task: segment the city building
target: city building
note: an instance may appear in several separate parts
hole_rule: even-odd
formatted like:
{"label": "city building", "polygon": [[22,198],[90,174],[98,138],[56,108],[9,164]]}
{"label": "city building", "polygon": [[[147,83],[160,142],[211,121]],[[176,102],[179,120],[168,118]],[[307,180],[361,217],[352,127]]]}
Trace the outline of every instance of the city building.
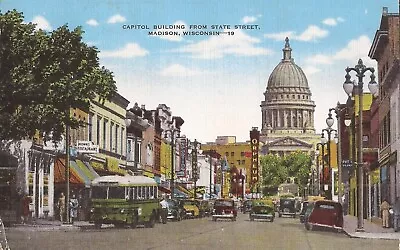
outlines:
{"label": "city building", "polygon": [[295,151],[301,151],[309,153],[313,152],[315,148],[315,144],[320,141],[320,135],[315,133],[314,122],[314,116],[315,104],[311,98],[312,94],[305,74],[301,68],[295,64],[288,38],[286,38],[283,50],[283,58],[279,64],[275,67],[269,78],[264,96],[265,99],[261,102],[262,124],[261,129],[260,142],[263,143],[261,153],[266,154],[270,153],[282,155],[288,154]]}
{"label": "city building", "polygon": [[377,61],[378,68],[377,70],[379,86],[379,97],[374,100],[379,108],[375,113],[379,120],[379,159],[380,179],[379,183],[380,187],[380,196],[378,202],[386,198],[390,204],[394,204],[396,198],[400,197],[400,186],[396,180],[400,179],[400,171],[398,171],[399,161],[398,150],[400,149],[399,130],[400,126],[399,121],[400,117],[399,112],[400,106],[399,67],[400,48],[399,45],[399,13],[388,13],[388,8],[384,6],[379,27],[375,34],[369,53],[369,57]]}

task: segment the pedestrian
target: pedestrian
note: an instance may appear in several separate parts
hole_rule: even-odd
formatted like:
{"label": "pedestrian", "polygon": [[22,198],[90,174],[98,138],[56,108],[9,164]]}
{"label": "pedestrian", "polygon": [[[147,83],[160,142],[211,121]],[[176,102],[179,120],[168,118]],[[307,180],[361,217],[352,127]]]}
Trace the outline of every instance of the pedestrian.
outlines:
{"label": "pedestrian", "polygon": [[59,217],[61,222],[65,221],[64,220],[65,208],[65,197],[63,193],[62,191],[58,200],[57,204],[59,211]]}
{"label": "pedestrian", "polygon": [[160,201],[161,209],[161,215],[162,223],[165,224],[167,223],[167,218],[169,205],[167,201],[163,195],[161,202]]}
{"label": "pedestrian", "polygon": [[385,228],[389,228],[389,214],[390,204],[386,201],[388,200],[384,199],[380,206],[380,209],[382,213],[382,226]]}
{"label": "pedestrian", "polygon": [[79,205],[78,199],[77,199],[75,195],[72,195],[72,198],[70,200],[70,205],[69,203],[70,209],[70,223],[73,223],[74,221],[77,217],[77,213]]}

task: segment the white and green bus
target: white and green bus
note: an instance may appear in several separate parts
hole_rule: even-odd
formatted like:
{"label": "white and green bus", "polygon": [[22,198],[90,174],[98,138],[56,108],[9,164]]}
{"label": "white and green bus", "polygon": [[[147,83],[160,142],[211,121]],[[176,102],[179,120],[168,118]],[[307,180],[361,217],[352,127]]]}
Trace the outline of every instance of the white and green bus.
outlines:
{"label": "white and green bus", "polygon": [[160,206],[158,198],[158,186],[155,180],[151,178],[143,176],[101,176],[93,180],[91,184],[91,221],[98,229],[103,224],[113,224],[117,227],[123,227],[127,225],[135,227],[139,224],[143,224],[147,227],[154,227],[156,221],[159,217],[159,212]]}

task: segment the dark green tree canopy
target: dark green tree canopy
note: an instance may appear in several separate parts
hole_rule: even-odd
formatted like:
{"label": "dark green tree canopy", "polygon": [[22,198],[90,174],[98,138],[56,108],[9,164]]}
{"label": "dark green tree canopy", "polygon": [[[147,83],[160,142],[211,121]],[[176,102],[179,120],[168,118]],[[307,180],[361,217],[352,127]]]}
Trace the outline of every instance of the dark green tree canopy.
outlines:
{"label": "dark green tree canopy", "polygon": [[262,174],[263,186],[270,190],[276,190],[281,183],[286,183],[289,177],[294,177],[295,183],[299,185],[300,189],[306,185],[308,181],[309,174],[311,169],[312,161],[311,156],[306,153],[302,152],[294,152],[283,157],[277,155],[271,154],[266,155],[260,157],[260,166],[262,170]]}
{"label": "dark green tree canopy", "polygon": [[54,140],[58,140],[64,132],[66,123],[74,128],[80,125],[74,118],[69,116],[69,108],[89,109],[90,101],[97,97],[102,100],[109,99],[116,93],[117,89],[112,73],[104,67],[100,67],[97,48],[89,46],[82,41],[83,30],[79,27],[71,31],[66,24],[51,32],[46,32],[42,30],[35,30],[36,24],[23,22],[23,14],[14,10],[4,13],[0,13],[0,140],[17,140],[32,136],[38,131],[42,134],[52,134]]}

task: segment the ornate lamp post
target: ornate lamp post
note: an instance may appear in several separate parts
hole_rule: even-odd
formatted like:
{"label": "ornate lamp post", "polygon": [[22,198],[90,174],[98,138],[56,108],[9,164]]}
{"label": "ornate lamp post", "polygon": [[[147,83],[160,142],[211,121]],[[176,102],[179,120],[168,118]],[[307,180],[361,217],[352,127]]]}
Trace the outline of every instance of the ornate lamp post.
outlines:
{"label": "ornate lamp post", "polygon": [[[370,77],[371,79],[368,86],[370,90],[371,94],[375,95],[378,91],[378,85],[375,80],[375,76],[374,73],[375,69],[371,67],[366,67],[363,63],[359,58],[358,63],[355,67],[351,68],[348,67],[344,70],[346,71],[345,79],[346,79],[343,85],[345,92],[349,95],[353,94],[353,89],[355,86],[356,93],[358,96],[359,103],[358,104],[358,126],[358,147],[357,154],[358,158],[357,169],[358,169],[357,174],[358,180],[357,191],[357,226],[356,231],[364,231],[363,212],[363,151],[362,153],[363,145],[363,84],[363,80],[365,72],[370,71],[371,73]],[[349,72],[354,71],[359,82],[351,81],[351,77]]]}
{"label": "ornate lamp post", "polygon": [[328,118],[326,120],[327,127],[326,129],[322,129],[322,138],[324,138],[324,132],[326,132],[328,137],[327,139],[327,143],[328,165],[328,174],[327,179],[328,183],[327,198],[330,200],[332,200],[332,177],[331,156],[331,146],[330,148],[331,136],[332,132],[337,132],[337,130],[332,128],[333,122],[334,124],[334,119],[332,118],[331,109],[328,114]]}
{"label": "ornate lamp post", "polygon": [[[175,134],[178,138],[180,135],[180,129],[175,127],[172,127],[169,129],[164,130],[165,133],[164,136],[167,140],[168,136],[169,133],[171,137],[171,177],[170,181],[171,195],[171,199],[175,198],[174,197],[175,183],[174,179],[175,169],[174,165],[175,151]],[[171,124],[173,124],[173,122],[168,123]]]}

